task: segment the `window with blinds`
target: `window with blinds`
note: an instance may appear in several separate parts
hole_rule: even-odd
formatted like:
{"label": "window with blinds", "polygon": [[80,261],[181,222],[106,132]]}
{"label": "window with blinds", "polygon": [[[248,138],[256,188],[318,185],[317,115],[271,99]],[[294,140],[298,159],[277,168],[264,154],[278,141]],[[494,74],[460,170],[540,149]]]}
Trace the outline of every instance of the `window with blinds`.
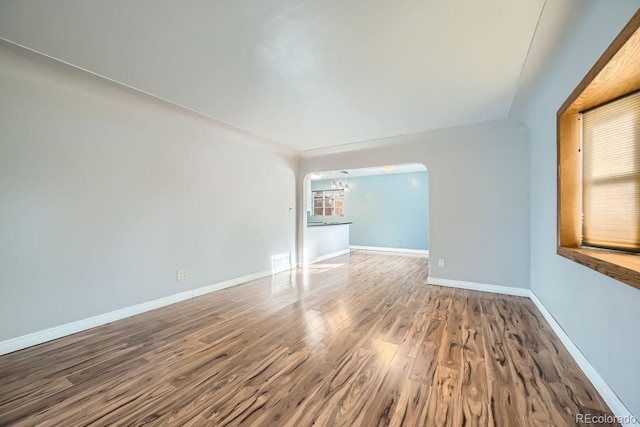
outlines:
{"label": "window with blinds", "polygon": [[582,113],[583,189],[583,245],[625,251],[640,252],[640,91]]}

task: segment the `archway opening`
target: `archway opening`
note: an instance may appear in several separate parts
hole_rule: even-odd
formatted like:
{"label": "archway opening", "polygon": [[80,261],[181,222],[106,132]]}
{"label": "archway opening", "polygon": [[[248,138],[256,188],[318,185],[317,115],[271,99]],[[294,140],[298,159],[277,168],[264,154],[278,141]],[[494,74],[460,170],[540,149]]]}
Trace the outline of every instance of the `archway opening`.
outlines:
{"label": "archway opening", "polygon": [[418,163],[387,165],[366,168],[331,170],[310,173],[304,178],[303,236],[302,266],[348,253],[352,250],[373,250],[412,253],[428,256],[429,248],[429,175],[426,167]]}

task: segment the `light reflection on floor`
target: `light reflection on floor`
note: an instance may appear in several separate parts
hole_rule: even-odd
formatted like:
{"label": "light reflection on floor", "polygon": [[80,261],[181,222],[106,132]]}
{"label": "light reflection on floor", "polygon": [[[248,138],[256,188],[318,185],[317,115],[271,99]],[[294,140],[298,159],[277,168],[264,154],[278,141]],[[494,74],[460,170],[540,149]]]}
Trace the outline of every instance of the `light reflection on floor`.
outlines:
{"label": "light reflection on floor", "polygon": [[[296,268],[272,275],[271,286],[271,295],[275,296],[294,291],[299,302],[298,308],[303,312],[301,317],[310,343],[319,341],[338,330],[346,324],[350,324],[351,320],[348,307],[344,303],[340,302],[335,306],[325,311],[314,310],[304,300],[305,295],[311,290],[311,276],[328,272],[347,265],[346,263],[334,263],[319,263],[308,265],[303,268]],[[285,256],[277,256],[281,261]]]}
{"label": "light reflection on floor", "polygon": [[339,263],[329,264],[324,263],[320,264],[313,264],[306,267],[303,269],[313,274],[320,274],[326,271],[345,266],[347,264],[343,263]]}

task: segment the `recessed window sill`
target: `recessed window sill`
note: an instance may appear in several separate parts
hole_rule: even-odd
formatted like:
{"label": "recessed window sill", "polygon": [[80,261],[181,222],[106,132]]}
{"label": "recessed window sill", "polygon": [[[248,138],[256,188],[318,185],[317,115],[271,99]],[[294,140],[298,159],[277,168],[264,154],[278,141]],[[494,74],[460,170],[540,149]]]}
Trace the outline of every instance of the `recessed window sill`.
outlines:
{"label": "recessed window sill", "polygon": [[621,281],[634,287],[640,290],[640,255],[593,249],[564,247],[559,247],[557,251],[558,254],[588,267],[615,279]]}
{"label": "recessed window sill", "polygon": [[558,254],[640,290],[640,255],[600,250],[582,247],[583,183],[581,149],[581,126],[580,113],[640,90],[640,54],[640,9],[635,14],[559,109],[557,117],[558,213]]}

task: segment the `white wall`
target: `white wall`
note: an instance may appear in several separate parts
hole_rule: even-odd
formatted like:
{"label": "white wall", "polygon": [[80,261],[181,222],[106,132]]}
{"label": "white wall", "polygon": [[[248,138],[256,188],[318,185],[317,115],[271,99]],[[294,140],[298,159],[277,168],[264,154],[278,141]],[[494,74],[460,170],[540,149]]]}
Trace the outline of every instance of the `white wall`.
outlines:
{"label": "white wall", "polygon": [[[272,256],[294,252],[295,244],[295,202],[295,174],[297,160],[283,149],[279,154],[273,150],[274,144],[188,111],[0,41],[0,341],[214,283],[270,269]],[[189,277],[186,281],[176,281],[176,269],[187,269]]]}
{"label": "white wall", "polygon": [[[347,150],[331,153],[320,149],[314,155],[300,159],[300,177],[314,171],[337,170],[405,163],[423,163],[429,171],[430,219],[430,259],[435,260],[443,258],[447,261],[442,269],[433,261],[430,267],[430,276],[445,279],[524,288],[529,288],[529,187],[527,139],[523,127],[514,125],[507,121],[497,121],[473,126],[410,135],[376,142],[376,147],[362,148],[370,144],[351,144]],[[302,200],[301,187],[298,200]]]}
{"label": "white wall", "polygon": [[[531,288],[599,373],[635,415],[640,415],[640,291],[569,260],[556,255],[556,113],[561,105],[616,36],[640,5],[639,1],[623,0],[592,1],[581,0],[572,2],[582,19],[562,44],[554,62],[525,98],[517,100],[519,116],[527,125],[530,135],[531,209]],[[545,13],[553,13],[554,2],[547,2]]]}

